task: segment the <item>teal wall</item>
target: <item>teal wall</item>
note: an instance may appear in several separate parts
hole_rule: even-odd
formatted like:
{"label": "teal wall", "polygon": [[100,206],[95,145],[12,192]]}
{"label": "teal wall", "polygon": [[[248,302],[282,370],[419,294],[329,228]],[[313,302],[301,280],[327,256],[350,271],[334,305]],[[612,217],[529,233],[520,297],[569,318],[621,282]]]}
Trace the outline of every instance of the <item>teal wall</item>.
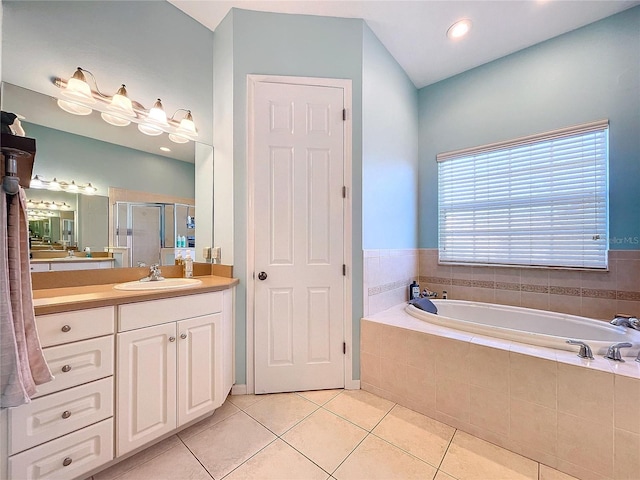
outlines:
{"label": "teal wall", "polygon": [[[352,323],[356,332],[362,315],[362,188],[361,184],[362,152],[362,20],[267,13],[233,9],[233,73],[234,77],[233,94],[233,162],[234,253],[234,275],[241,280],[237,289],[236,364],[236,381],[240,384],[246,383],[246,287],[246,247],[247,243],[246,220],[247,199],[246,170],[246,114],[247,74],[262,74],[352,79],[353,95],[353,149],[352,153],[353,175],[352,199],[353,203],[353,251],[352,268],[353,304]],[[354,353],[354,376],[359,374],[359,357]],[[359,337],[354,336],[354,344],[359,344]]]}
{"label": "teal wall", "polygon": [[417,90],[404,71],[368,27],[364,24],[363,45],[363,111],[362,115],[363,135],[362,185],[363,191],[363,249],[394,249],[417,248],[418,242],[418,113]]}
{"label": "teal wall", "polygon": [[75,180],[77,184],[91,182],[98,190],[97,195],[108,196],[108,186],[116,186],[127,189],[190,198],[194,198],[194,164],[176,160],[96,140],[25,122],[24,127],[28,134],[37,140],[37,150],[33,172],[50,181],[54,176],[61,180]]}
{"label": "teal wall", "polygon": [[640,6],[629,10],[419,90],[420,180],[420,248],[437,248],[437,153],[499,141],[605,118],[610,120],[610,244],[612,249],[640,249],[640,189],[638,185],[640,178]]}

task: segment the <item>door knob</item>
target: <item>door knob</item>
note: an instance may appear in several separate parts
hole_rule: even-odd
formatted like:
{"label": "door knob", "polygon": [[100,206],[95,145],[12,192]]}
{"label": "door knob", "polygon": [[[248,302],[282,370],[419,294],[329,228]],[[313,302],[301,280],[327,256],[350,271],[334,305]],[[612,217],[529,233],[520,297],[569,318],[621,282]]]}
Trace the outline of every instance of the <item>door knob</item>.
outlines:
{"label": "door knob", "polygon": [[258,279],[262,281],[264,281],[267,277],[267,273],[265,272],[260,272],[258,275]]}

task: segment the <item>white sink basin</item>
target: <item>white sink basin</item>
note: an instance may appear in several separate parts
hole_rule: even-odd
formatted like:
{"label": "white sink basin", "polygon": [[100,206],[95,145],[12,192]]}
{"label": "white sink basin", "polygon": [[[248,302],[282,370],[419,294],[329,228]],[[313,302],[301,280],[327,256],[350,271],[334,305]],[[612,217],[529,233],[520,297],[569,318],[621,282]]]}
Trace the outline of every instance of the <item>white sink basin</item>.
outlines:
{"label": "white sink basin", "polygon": [[118,284],[114,286],[114,289],[130,291],[155,290],[176,289],[190,287],[198,285],[202,283],[200,279],[186,278],[165,278],[167,279],[156,281],[135,281]]}

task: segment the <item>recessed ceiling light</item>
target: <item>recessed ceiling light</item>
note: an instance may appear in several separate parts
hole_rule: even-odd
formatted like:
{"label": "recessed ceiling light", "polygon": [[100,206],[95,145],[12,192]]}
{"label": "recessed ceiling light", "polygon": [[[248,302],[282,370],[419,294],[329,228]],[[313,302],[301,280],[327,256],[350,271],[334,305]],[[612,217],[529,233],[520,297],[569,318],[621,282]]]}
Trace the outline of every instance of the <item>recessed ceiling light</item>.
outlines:
{"label": "recessed ceiling light", "polygon": [[457,39],[467,34],[471,30],[472,22],[468,19],[461,19],[450,26],[447,32],[447,36],[451,39]]}
{"label": "recessed ceiling light", "polygon": [[165,152],[170,152],[171,150],[167,147],[162,146],[164,147],[160,147],[160,151],[161,150]]}

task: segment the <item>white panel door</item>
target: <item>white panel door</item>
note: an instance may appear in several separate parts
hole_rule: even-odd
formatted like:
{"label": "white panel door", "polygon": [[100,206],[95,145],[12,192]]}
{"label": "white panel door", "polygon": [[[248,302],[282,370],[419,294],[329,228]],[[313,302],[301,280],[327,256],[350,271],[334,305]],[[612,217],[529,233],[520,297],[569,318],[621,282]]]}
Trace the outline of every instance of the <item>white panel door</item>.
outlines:
{"label": "white panel door", "polygon": [[164,324],[117,334],[117,416],[117,456],[122,455],[176,428],[176,322]]}
{"label": "white panel door", "polygon": [[253,139],[254,145],[254,183],[253,187],[255,247],[255,393],[263,393],[333,388],[344,386],[344,252],[344,163],[343,88],[258,82],[254,91]]}
{"label": "white panel door", "polygon": [[220,373],[221,369],[222,333],[222,313],[218,313],[177,322],[178,336],[178,426],[183,425],[196,418],[214,410],[225,401],[221,398],[222,380]]}

